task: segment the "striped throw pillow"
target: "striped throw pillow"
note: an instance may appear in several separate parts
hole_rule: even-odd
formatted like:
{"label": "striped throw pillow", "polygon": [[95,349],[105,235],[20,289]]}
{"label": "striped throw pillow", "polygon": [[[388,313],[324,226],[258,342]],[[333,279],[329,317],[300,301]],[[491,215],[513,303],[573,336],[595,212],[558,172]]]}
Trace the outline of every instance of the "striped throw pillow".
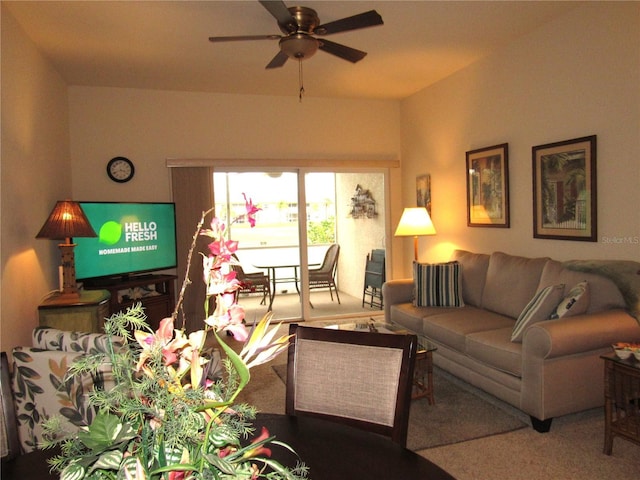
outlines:
{"label": "striped throw pillow", "polygon": [[523,335],[526,328],[535,323],[540,321],[549,319],[552,314],[563,297],[564,288],[564,284],[557,284],[548,286],[538,291],[525,307],[517,319],[512,332],[511,342],[522,342]]}
{"label": "striped throw pillow", "polygon": [[464,307],[464,302],[462,297],[461,276],[461,265],[457,262],[452,262],[436,264],[425,264],[414,262],[413,267],[413,272],[415,291],[415,305],[420,306],[443,307]]}

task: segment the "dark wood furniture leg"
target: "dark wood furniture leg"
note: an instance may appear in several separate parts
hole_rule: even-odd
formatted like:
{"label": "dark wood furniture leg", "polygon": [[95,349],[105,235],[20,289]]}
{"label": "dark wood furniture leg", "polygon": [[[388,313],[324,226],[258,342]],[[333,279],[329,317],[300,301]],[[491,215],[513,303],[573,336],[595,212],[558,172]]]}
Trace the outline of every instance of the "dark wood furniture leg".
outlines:
{"label": "dark wood furniture leg", "polygon": [[549,433],[553,418],[549,418],[544,420],[541,420],[535,417],[530,416],[531,423],[534,430],[540,433]]}
{"label": "dark wood furniture leg", "polygon": [[600,357],[605,360],[604,379],[604,392],[605,404],[604,408],[605,418],[604,441],[603,452],[607,455],[611,455],[614,437],[619,436],[640,446],[640,363],[632,357],[624,361],[611,354]]}
{"label": "dark wood furniture leg", "polygon": [[417,399],[427,397],[429,405],[434,405],[435,403],[433,381],[433,364],[432,351],[423,351],[417,353],[414,377],[414,392],[412,395],[412,399]]}

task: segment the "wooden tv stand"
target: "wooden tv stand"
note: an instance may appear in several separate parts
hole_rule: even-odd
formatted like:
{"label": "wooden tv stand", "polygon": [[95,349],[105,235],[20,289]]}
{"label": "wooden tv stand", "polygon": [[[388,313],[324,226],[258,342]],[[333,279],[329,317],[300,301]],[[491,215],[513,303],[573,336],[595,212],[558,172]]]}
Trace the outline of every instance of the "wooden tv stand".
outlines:
{"label": "wooden tv stand", "polygon": [[84,288],[88,290],[99,289],[109,291],[111,295],[110,302],[110,315],[125,310],[137,303],[142,303],[150,327],[154,330],[158,329],[160,321],[164,318],[171,316],[175,307],[175,282],[177,277],[173,275],[139,275],[122,281],[102,282],[85,284]]}

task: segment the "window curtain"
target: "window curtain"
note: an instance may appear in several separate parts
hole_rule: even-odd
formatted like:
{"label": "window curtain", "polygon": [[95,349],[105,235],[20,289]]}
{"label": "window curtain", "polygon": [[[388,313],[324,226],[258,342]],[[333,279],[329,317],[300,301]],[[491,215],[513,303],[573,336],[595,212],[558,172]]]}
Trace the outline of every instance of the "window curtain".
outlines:
{"label": "window curtain", "polygon": [[[190,332],[202,329],[204,317],[205,287],[203,280],[202,260],[199,252],[207,253],[208,237],[199,236],[192,256],[191,265],[187,266],[187,257],[196,227],[203,213],[213,207],[214,203],[213,194],[213,168],[207,167],[172,167],[171,176],[173,200],[176,206],[176,220],[178,259],[177,273],[178,277],[178,295],[180,295],[185,276],[188,267],[188,277],[192,284],[186,288],[182,305],[175,326],[179,328],[185,327],[186,331]],[[211,220],[210,214],[205,221],[205,226]]]}

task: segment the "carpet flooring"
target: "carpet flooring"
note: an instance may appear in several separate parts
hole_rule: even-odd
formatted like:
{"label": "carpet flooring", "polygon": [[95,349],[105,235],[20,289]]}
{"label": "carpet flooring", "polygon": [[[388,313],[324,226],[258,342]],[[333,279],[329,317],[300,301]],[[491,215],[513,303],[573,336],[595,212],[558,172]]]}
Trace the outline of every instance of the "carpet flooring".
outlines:
{"label": "carpet flooring", "polygon": [[[587,479],[591,480],[640,479],[640,447],[619,437],[614,440],[613,454],[609,456],[602,453],[604,425],[603,408],[598,408],[556,418],[549,433],[541,434],[529,426],[505,432],[418,450],[419,454],[440,466],[459,480],[493,480],[498,479],[521,480],[566,480]],[[272,366],[286,364],[286,353],[271,362],[251,369],[251,381],[236,400],[255,406],[262,413],[284,413],[285,387]],[[436,383],[440,376],[461,389],[480,398],[528,425],[528,416],[511,406],[451,375],[436,368]],[[426,425],[423,437],[440,435],[436,430],[461,428],[462,419],[455,419],[446,423],[446,428]],[[444,397],[445,388],[438,383],[435,388],[436,409],[446,404]],[[413,401],[412,408],[424,400]],[[282,333],[286,332],[288,325],[282,325]],[[474,408],[467,406],[466,411],[473,412]],[[473,437],[478,434],[468,434]]]}
{"label": "carpet flooring", "polygon": [[[516,430],[527,426],[521,420],[468,391],[436,371],[434,382],[435,405],[429,405],[428,400],[424,398],[412,401],[409,424],[407,447],[414,451],[462,442]],[[286,365],[274,365],[273,369],[280,379],[286,383]]]}

